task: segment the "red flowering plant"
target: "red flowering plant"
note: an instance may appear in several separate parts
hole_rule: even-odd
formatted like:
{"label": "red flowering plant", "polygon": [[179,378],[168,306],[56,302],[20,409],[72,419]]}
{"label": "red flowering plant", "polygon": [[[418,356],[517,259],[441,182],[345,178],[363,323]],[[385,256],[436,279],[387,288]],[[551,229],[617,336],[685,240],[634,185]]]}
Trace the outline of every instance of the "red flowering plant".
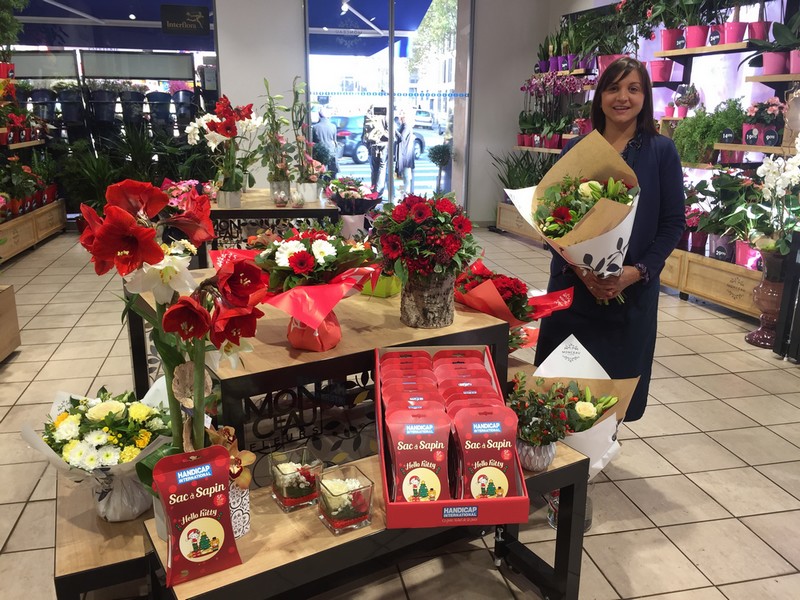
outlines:
{"label": "red flowering plant", "polygon": [[240,191],[245,185],[252,186],[256,182],[249,169],[259,161],[258,134],[264,123],[263,119],[254,115],[252,104],[234,107],[224,94],[216,104],[214,112],[203,115],[187,126],[186,131],[188,144],[195,145],[203,140],[214,153],[218,171],[217,178],[219,191]]}
{"label": "red flowering plant", "polygon": [[[152,326],[152,340],[162,360],[172,425],[173,448],[204,448],[205,442],[204,418],[193,418],[191,426],[192,435],[184,439],[184,427],[188,428],[191,415],[204,415],[206,400],[211,392],[210,380],[205,372],[206,350],[213,347],[219,353],[208,358],[229,357],[234,362],[238,352],[249,349],[244,339],[255,334],[257,319],[264,314],[254,306],[264,298],[266,288],[261,269],[252,262],[240,257],[229,261],[212,276],[198,283],[188,269],[191,256],[197,252],[196,246],[213,238],[209,199],[190,188],[179,205],[170,207],[170,196],[148,183],[128,180],[107,187],[105,216],[101,217],[87,204],[80,205],[88,226],[81,235],[80,242],[91,253],[96,272],[101,276],[114,268],[125,279],[127,291],[133,294],[125,310],[134,310]],[[155,315],[139,307],[137,296],[145,292],[153,294],[156,308]],[[186,234],[187,239],[159,243],[168,228],[177,228]]]}
{"label": "red flowering plant", "polygon": [[518,418],[517,435],[519,439],[532,445],[546,445],[563,439],[567,433],[567,407],[568,401],[566,388],[555,387],[550,390],[542,392],[532,389],[526,389],[526,379],[523,373],[517,373],[512,380],[512,389],[507,401],[508,406],[516,413]]}
{"label": "red flowering plant", "polygon": [[407,196],[397,205],[385,204],[382,212],[378,214],[373,224],[375,239],[382,253],[382,269],[384,274],[395,274],[405,283],[410,276],[449,275],[458,274],[478,256],[479,248],[472,234],[472,222],[464,213],[463,208],[454,203],[450,194],[442,196],[437,195],[430,199],[412,194]]}
{"label": "red flowering plant", "polygon": [[538,331],[525,326],[531,322],[550,315],[554,311],[566,309],[571,305],[573,296],[572,288],[540,296],[529,296],[528,286],[520,279],[493,272],[479,259],[455,279],[455,300],[476,310],[492,315],[509,323],[509,351],[535,345]]}

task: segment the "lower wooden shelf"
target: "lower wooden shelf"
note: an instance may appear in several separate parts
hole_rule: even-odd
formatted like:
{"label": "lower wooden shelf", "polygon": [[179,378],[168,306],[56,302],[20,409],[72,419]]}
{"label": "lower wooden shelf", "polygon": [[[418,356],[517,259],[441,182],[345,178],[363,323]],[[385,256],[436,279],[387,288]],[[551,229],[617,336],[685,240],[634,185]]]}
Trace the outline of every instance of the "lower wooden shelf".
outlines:
{"label": "lower wooden shelf", "polygon": [[0,224],[0,239],[5,238],[6,242],[0,246],[0,260],[6,260],[14,256],[50,236],[64,229],[66,225],[66,215],[63,201],[59,200],[53,203],[39,208],[33,211]]}
{"label": "lower wooden shelf", "polygon": [[667,260],[660,277],[661,284],[687,294],[710,301],[725,307],[747,315],[758,317],[761,311],[753,304],[753,289],[761,283],[762,273],[745,267],[676,249]]}
{"label": "lower wooden shelf", "polygon": [[498,204],[496,222],[497,227],[523,237],[538,241],[542,238],[537,232],[519,213],[515,205],[502,202]]}

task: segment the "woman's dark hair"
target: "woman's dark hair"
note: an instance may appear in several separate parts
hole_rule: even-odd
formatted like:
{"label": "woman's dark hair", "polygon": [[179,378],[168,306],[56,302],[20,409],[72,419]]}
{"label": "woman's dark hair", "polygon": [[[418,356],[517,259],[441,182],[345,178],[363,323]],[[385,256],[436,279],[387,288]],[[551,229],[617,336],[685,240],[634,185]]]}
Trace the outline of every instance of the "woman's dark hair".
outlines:
{"label": "woman's dark hair", "polygon": [[602,108],[602,95],[610,86],[624,78],[635,71],[640,75],[644,97],[643,107],[637,117],[637,131],[643,133],[651,135],[658,135],[654,122],[654,116],[652,87],[649,75],[644,64],[634,58],[625,56],[611,63],[604,71],[597,82],[591,109],[591,116],[593,127],[603,134],[605,128],[606,118]]}

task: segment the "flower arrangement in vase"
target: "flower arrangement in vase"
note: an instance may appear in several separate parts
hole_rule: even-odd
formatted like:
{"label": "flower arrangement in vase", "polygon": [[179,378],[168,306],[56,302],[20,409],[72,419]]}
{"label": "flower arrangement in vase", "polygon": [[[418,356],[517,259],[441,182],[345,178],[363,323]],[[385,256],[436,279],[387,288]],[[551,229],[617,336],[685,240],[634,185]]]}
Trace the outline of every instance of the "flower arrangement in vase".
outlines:
{"label": "flower arrangement in vase", "polygon": [[444,327],[452,324],[454,317],[454,278],[478,256],[479,248],[472,234],[472,223],[462,208],[453,202],[452,195],[424,197],[409,194],[397,206],[386,204],[373,223],[375,237],[382,253],[382,270],[384,274],[396,274],[403,283],[400,319],[406,326],[428,328]]}

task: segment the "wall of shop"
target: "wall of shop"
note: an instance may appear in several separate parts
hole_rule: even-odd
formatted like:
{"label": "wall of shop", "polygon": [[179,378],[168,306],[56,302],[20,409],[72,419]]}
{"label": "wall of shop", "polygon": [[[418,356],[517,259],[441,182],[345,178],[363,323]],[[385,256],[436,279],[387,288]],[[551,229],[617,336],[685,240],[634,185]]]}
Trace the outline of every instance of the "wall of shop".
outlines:
{"label": "wall of shop", "polygon": [[[258,113],[265,92],[263,78],[269,79],[272,94],[283,93],[291,103],[292,79],[298,75],[307,80],[306,68],[303,2],[296,0],[216,0],[215,5],[215,16],[221,93],[226,94],[234,104],[253,103]],[[262,168],[256,172],[256,187],[267,187],[267,174]]]}

